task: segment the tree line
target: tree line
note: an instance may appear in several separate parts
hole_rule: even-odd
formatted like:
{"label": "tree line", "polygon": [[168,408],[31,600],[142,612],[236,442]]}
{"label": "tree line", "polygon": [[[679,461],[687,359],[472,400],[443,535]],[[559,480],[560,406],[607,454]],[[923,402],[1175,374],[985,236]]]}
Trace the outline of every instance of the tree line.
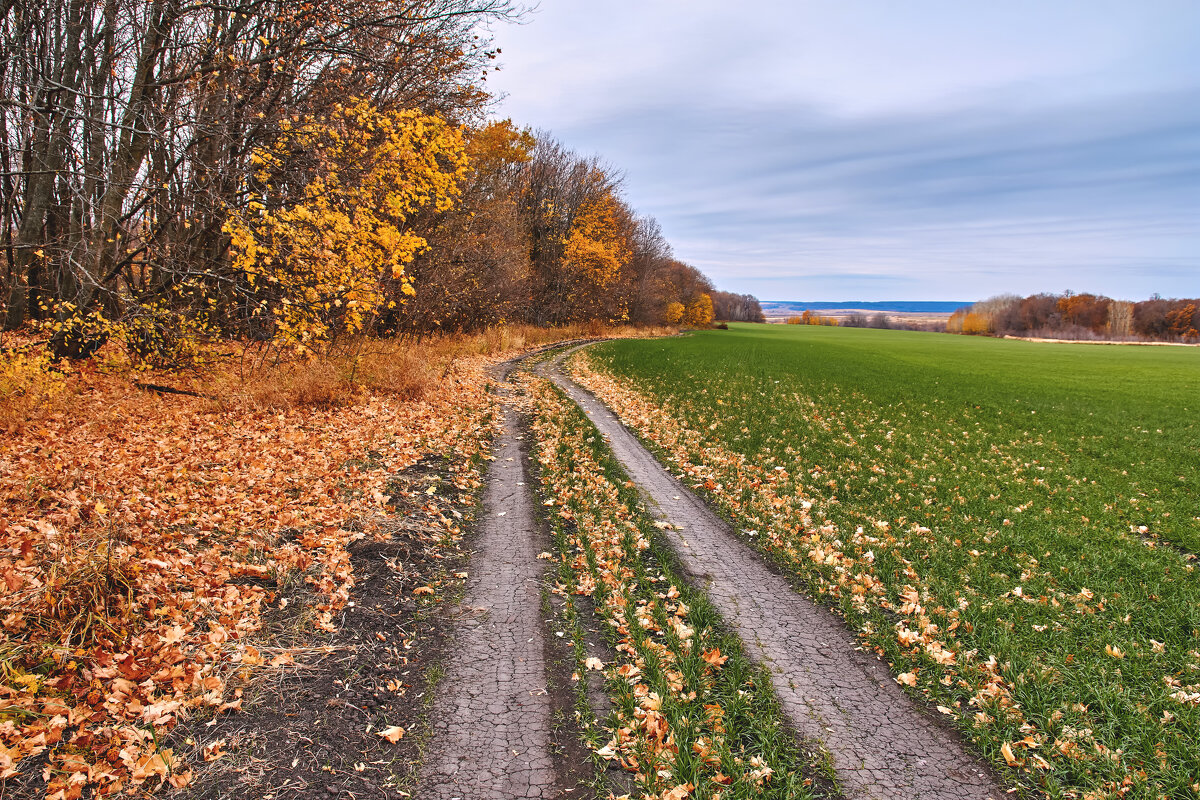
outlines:
{"label": "tree line", "polygon": [[232,4],[170,0],[13,0],[0,11],[0,230],[3,250],[2,323],[10,331],[32,321],[53,327],[55,347],[64,355],[85,355],[114,331],[145,357],[168,362],[186,339],[210,335],[278,340],[304,349],[349,334],[420,336],[443,331],[466,331],[508,321],[547,325],[584,321],[706,325],[716,318],[761,319],[753,297],[719,293],[699,270],[677,260],[657,223],[629,207],[613,168],[570,151],[550,136],[488,119],[487,76],[500,52],[479,31],[523,13],[508,0],[237,0]]}
{"label": "tree line", "polygon": [[1157,295],[1140,302],[1117,300],[1102,295],[1066,292],[1059,295],[1043,293],[1028,296],[1004,295],[993,297],[957,311],[948,319],[947,332],[982,335],[1010,335],[1044,338],[1134,340],[1186,342],[1200,340],[1200,299],[1164,299]]}

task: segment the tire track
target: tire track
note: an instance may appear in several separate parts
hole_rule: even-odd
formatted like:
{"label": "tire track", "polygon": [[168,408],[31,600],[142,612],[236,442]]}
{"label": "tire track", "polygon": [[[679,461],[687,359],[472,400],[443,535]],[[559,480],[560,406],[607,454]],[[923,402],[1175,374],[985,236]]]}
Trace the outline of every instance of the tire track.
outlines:
{"label": "tire track", "polygon": [[476,800],[483,798],[549,798],[555,796],[556,777],[550,745],[551,703],[548,695],[540,601],[542,566],[536,558],[535,525],[517,409],[504,405],[502,431],[495,444],[483,500],[482,525],[469,566],[470,575],[455,632],[455,649],[432,713],[431,760],[423,775],[421,798]]}
{"label": "tire track", "polygon": [[876,800],[912,800],[916,798],[953,798],[957,800],[1001,800],[1006,792],[986,767],[966,749],[959,736],[918,709],[896,684],[883,661],[858,649],[858,643],[839,618],[801,595],[744,543],[698,498],[672,477],[603,404],[564,375],[560,367],[566,352],[539,368],[578,404],[606,438],[619,461],[647,498],[651,513],[674,528],[664,532],[686,571],[707,593],[726,621],[735,628],[753,657],[768,667],[787,717],[801,735],[824,742],[846,797]]}

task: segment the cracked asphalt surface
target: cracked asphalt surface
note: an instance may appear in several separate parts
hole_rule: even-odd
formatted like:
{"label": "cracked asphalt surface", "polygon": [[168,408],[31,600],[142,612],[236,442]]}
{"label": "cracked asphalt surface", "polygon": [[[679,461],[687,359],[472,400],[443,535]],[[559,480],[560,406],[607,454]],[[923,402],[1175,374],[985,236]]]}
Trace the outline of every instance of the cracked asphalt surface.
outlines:
{"label": "cracked asphalt surface", "polygon": [[656,460],[603,404],[564,375],[560,368],[564,353],[539,369],[579,405],[607,439],[618,460],[647,497],[651,512],[675,529],[664,531],[688,575],[707,592],[714,605],[739,634],[751,655],[768,667],[787,717],[801,735],[822,742],[830,754],[842,790],[849,799],[910,800],[917,798],[950,798],[966,800],[1001,800],[1006,792],[985,766],[967,750],[959,736],[922,711],[904,694],[880,659],[862,651],[839,617],[801,595],[730,530],[728,526],[659,464]]}
{"label": "cracked asphalt surface", "polygon": [[550,746],[551,705],[548,693],[540,603],[541,562],[536,559],[535,526],[517,410],[505,406],[502,432],[495,444],[483,500],[483,519],[470,563],[468,584],[455,630],[453,653],[431,716],[433,734],[419,798],[478,800],[485,798],[552,798],[556,781]]}

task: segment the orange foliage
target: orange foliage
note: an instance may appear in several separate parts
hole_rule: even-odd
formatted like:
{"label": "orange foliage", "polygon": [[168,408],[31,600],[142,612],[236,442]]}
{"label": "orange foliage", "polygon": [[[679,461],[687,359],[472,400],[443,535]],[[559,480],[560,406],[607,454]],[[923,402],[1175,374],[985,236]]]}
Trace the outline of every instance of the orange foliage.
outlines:
{"label": "orange foliage", "polygon": [[520,129],[509,118],[501,121],[493,122],[469,132],[466,141],[466,153],[473,172],[492,172],[506,165],[526,163],[531,160],[531,152],[536,144],[534,136],[526,129]]}
{"label": "orange foliage", "polygon": [[596,199],[586,202],[581,208],[566,239],[563,257],[565,267],[584,279],[589,289],[602,290],[609,288],[619,280],[622,270],[628,266],[631,255],[627,234],[628,226],[628,213],[609,191]]}
{"label": "orange foliage", "polygon": [[1184,339],[1191,339],[1200,338],[1196,325],[1200,317],[1196,303],[1189,303],[1182,307],[1166,312],[1165,319],[1170,333]]}
{"label": "orange foliage", "polygon": [[814,314],[812,310],[806,309],[801,315],[788,317],[786,321],[787,324],[800,325],[825,326],[838,326],[838,320],[834,317]]}
{"label": "orange foliage", "polygon": [[961,332],[970,335],[987,335],[991,330],[991,320],[985,315],[973,312],[969,312],[963,318]]}
{"label": "orange foliage", "polygon": [[1099,332],[1103,330],[1108,322],[1110,299],[1087,293],[1081,294],[1068,294],[1058,300],[1057,306],[1066,322]]}

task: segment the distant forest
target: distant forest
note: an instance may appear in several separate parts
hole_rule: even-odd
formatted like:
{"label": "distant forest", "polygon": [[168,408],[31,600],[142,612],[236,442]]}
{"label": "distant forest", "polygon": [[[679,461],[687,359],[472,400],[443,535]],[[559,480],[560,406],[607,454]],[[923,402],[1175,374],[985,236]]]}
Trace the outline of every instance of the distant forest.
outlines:
{"label": "distant forest", "polygon": [[1116,300],[1102,295],[1066,292],[1060,295],[1043,293],[1022,297],[1011,295],[997,296],[958,310],[948,320],[946,330],[951,333],[1065,339],[1132,341],[1192,342],[1200,340],[1200,299],[1165,299],[1156,295],[1142,302]]}
{"label": "distant forest", "polygon": [[715,319],[720,321],[765,322],[764,312],[757,298],[749,294],[738,294],[721,291],[711,291]]}

